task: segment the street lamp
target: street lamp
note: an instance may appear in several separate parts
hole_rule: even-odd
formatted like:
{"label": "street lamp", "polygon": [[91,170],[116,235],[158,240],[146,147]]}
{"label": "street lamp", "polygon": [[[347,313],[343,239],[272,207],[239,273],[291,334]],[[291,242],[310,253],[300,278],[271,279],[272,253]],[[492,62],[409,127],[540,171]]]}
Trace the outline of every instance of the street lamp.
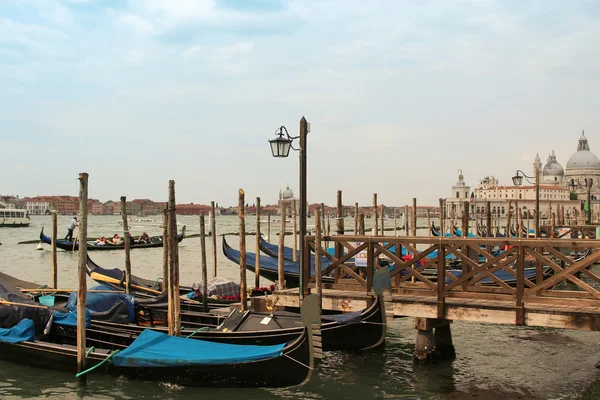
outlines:
{"label": "street lamp", "polygon": [[[293,140],[299,137],[291,137],[285,127],[281,126],[276,132],[277,138],[275,139],[269,140],[273,157],[280,158],[284,158],[288,156],[291,148],[293,148],[292,144]],[[284,138],[284,130],[286,136]]]}
{"label": "street lamp", "polygon": [[529,180],[531,179],[535,179],[536,190],[535,207],[535,216],[534,220],[535,230],[535,237],[538,238],[540,237],[540,226],[539,222],[540,210],[540,199],[539,176],[539,168],[535,167],[535,177],[531,177],[526,175],[523,171],[517,169],[516,175],[512,178],[514,186],[521,186],[524,177],[530,184],[534,183]]}
{"label": "street lamp", "polygon": [[[300,122],[300,132],[299,136],[295,137],[290,136],[286,128],[282,125],[276,132],[277,138],[269,141],[273,157],[280,158],[287,157],[291,148],[299,152],[299,156],[300,166],[299,170],[300,190],[299,228],[300,244],[300,256],[299,260],[300,264],[299,273],[299,294],[301,299],[304,297],[306,288],[306,279],[304,262],[310,263],[310,257],[306,261],[304,254],[304,239],[306,235],[307,216],[306,203],[307,205],[306,188],[306,171],[307,135],[309,131],[309,124],[303,116]],[[299,139],[299,148],[295,148],[292,143],[295,139]],[[310,271],[310,267],[306,271]]]}
{"label": "street lamp", "polygon": [[580,185],[583,186],[587,189],[587,203],[586,220],[586,224],[591,224],[591,189],[593,185],[593,179],[590,178],[589,180],[586,178],[583,185],[581,185],[580,181],[576,180],[572,181],[569,185],[571,192],[575,192]]}

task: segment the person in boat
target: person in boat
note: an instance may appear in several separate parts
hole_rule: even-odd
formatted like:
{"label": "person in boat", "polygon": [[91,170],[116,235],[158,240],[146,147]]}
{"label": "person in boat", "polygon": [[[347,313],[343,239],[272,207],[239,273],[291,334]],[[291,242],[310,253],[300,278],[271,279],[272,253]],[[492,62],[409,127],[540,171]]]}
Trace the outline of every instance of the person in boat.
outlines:
{"label": "person in boat", "polygon": [[70,222],[68,226],[68,232],[64,240],[67,241],[73,241],[73,233],[76,226],[78,226],[77,217],[78,216],[74,216],[72,220]]}
{"label": "person in boat", "polygon": [[121,239],[119,235],[117,234],[115,234],[112,239],[110,243],[114,245],[118,245],[121,244]]}
{"label": "person in boat", "polygon": [[145,232],[143,232],[140,236],[138,240],[138,243],[143,244],[149,243],[150,240],[148,234]]}
{"label": "person in boat", "polygon": [[108,244],[107,241],[106,237],[102,236],[97,239],[95,243],[96,246],[106,246]]}

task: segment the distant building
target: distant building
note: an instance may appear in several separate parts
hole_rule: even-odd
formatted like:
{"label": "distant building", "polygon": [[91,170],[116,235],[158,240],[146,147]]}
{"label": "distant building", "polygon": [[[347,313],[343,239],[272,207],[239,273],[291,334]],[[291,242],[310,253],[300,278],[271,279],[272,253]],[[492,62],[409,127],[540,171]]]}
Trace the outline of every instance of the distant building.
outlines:
{"label": "distant building", "polygon": [[298,214],[299,206],[299,199],[294,197],[292,190],[290,189],[289,184],[283,192],[280,190],[279,194],[278,207],[278,214],[281,214],[282,206],[285,203],[286,211],[290,216],[293,208]]}
{"label": "distant building", "polygon": [[179,215],[199,215],[202,210],[207,217],[211,210],[211,205],[201,205],[191,203],[193,204],[176,204],[176,213]]}
{"label": "distant building", "polygon": [[0,195],[0,208],[9,209],[15,209],[20,207],[19,204],[20,201],[18,196],[8,195]]}

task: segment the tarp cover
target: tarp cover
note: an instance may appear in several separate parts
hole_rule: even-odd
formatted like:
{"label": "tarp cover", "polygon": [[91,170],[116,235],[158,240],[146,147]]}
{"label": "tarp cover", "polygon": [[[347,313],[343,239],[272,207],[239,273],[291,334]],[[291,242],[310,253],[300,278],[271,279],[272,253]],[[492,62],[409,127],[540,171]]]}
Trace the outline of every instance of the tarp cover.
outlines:
{"label": "tarp cover", "polygon": [[33,321],[29,319],[23,319],[17,324],[11,328],[0,328],[0,341],[10,343],[18,343],[24,341],[31,341],[35,340],[35,329]]}
{"label": "tarp cover", "polygon": [[[88,292],[86,296],[86,307],[92,315],[92,319],[101,320],[119,323],[133,322],[135,317],[134,304],[134,297],[123,293],[113,292],[115,293],[102,293]],[[71,312],[77,308],[77,291],[73,291],[69,297],[67,307]],[[96,285],[89,290],[101,290],[112,291],[111,287],[104,285]]]}
{"label": "tarp cover", "polygon": [[263,360],[281,356],[285,344],[267,346],[243,345],[220,343],[170,336],[166,334],[146,329],[130,346],[113,357],[111,362],[120,367],[165,367],[203,365],[220,365]]}
{"label": "tarp cover", "polygon": [[[64,313],[56,311],[54,314],[54,323],[61,325],[77,326],[77,311],[76,309],[68,313]],[[90,313],[88,309],[86,309],[86,314],[85,319],[86,323],[86,327],[91,327],[91,317]]]}
{"label": "tarp cover", "polygon": [[39,334],[45,329],[52,315],[53,311],[46,308],[42,308],[32,299],[21,292],[7,280],[0,278],[0,299],[14,304],[0,304],[0,328],[11,328],[16,325],[25,318],[32,320],[35,328],[35,332]]}
{"label": "tarp cover", "polygon": [[[226,279],[221,277],[215,277],[208,281],[207,286],[208,297],[215,296],[219,297],[230,296],[234,296],[239,295],[240,291],[239,285],[234,281],[230,279]],[[198,281],[200,282],[195,282],[192,286],[192,290],[199,290],[202,294],[203,286],[203,281]]]}

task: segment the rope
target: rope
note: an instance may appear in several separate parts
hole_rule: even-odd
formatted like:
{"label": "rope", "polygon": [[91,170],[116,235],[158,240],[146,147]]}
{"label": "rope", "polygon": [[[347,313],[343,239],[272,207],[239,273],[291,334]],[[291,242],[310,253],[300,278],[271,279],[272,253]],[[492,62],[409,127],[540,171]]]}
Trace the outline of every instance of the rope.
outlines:
{"label": "rope", "polygon": [[91,346],[87,352],[86,351],[85,358],[87,358],[91,352],[95,350],[95,348],[93,345],[92,348]]}
{"label": "rope", "polygon": [[78,378],[83,375],[94,370],[108,361],[115,355],[120,352],[120,350],[116,350],[112,352],[104,359],[104,360],[92,367],[76,374],[76,378]]}
{"label": "rope", "polygon": [[152,287],[154,288],[158,288],[159,287],[158,284],[159,281],[162,281],[163,278],[162,277],[158,277],[155,281]]}
{"label": "rope", "polygon": [[311,367],[297,360],[286,354],[281,354],[284,356],[301,365],[307,368],[307,369],[314,370],[314,367]]}
{"label": "rope", "polygon": [[187,338],[189,338],[197,333],[197,332],[207,330],[209,329],[209,327],[205,327],[207,326],[199,328],[198,329],[186,337]]}

